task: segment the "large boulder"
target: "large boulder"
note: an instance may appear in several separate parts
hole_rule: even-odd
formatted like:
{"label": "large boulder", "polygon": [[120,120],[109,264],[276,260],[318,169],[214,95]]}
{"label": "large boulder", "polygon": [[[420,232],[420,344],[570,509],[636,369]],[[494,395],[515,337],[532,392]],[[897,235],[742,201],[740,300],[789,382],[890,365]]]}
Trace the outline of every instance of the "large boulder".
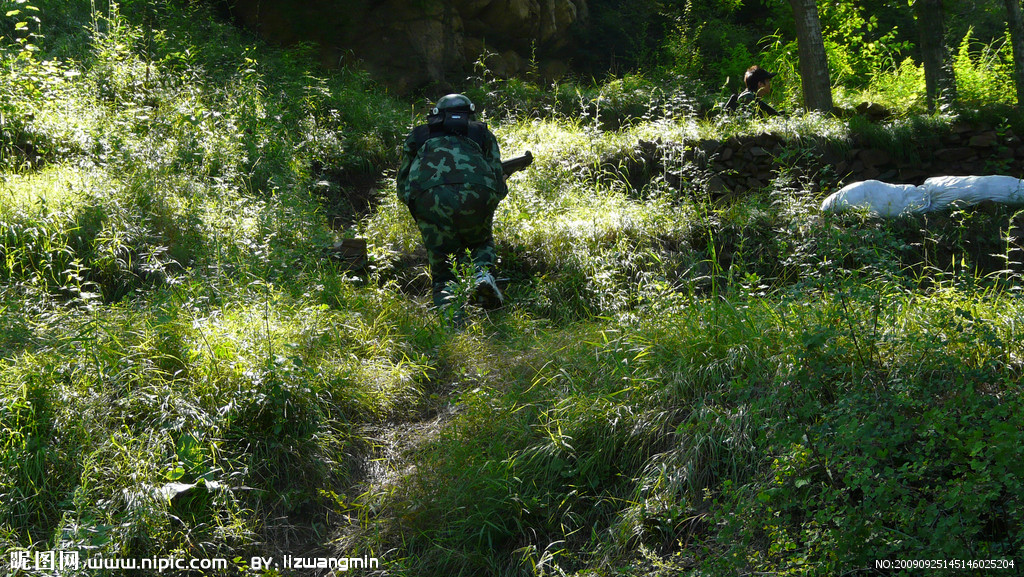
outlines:
{"label": "large boulder", "polygon": [[507,76],[518,74],[535,57],[540,69],[558,60],[559,52],[571,46],[569,29],[587,17],[587,0],[423,0],[415,2],[398,0],[221,0],[225,10],[238,22],[271,41],[287,45],[306,41],[317,45],[324,66],[347,64],[361,65],[400,93],[429,84],[458,85],[484,51],[497,55],[495,74]]}

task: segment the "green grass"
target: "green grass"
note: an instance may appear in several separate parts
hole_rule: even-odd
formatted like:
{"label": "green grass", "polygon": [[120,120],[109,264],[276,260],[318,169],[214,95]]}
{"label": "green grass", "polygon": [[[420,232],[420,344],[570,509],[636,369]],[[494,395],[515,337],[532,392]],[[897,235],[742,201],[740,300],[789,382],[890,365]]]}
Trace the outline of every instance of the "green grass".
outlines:
{"label": "green grass", "polygon": [[[743,573],[833,575],[872,568],[875,558],[1012,558],[1024,545],[1019,458],[1022,358],[1018,214],[1009,209],[961,210],[893,222],[819,214],[813,142],[846,146],[855,132],[894,150],[956,120],[951,116],[903,118],[881,128],[814,115],[762,121],[696,115],[698,96],[676,95],[642,74],[587,86],[565,82],[552,90],[484,77],[477,88],[506,157],[531,149],[537,162],[514,178],[496,216],[495,236],[509,304],[495,312],[471,310],[461,330],[430,310],[426,260],[416,228],[388,180],[410,120],[408,107],[356,72],[317,70],[306,46],[284,52],[254,44],[198,9],[162,3],[128,4],[95,18],[80,7],[40,1],[42,21],[87,23],[38,40],[39,54],[4,43],[0,82],[0,492],[0,547],[126,557],[376,556],[393,575],[713,575]],[[729,205],[708,202],[707,174],[680,159],[674,144],[765,132],[782,136],[787,147],[770,186]],[[348,214],[344,231],[326,220],[357,175],[379,181],[366,212]],[[371,265],[359,274],[332,263],[326,249],[345,234],[368,238]],[[661,166],[643,164],[649,142],[666,158]],[[276,575],[246,568],[238,561],[234,573]]]}
{"label": "green grass", "polygon": [[[879,554],[899,557],[934,548],[950,555],[990,554],[1011,558],[1019,536],[1012,537],[1021,469],[1010,457],[1021,430],[1011,416],[1020,368],[1013,325],[1022,313],[1014,299],[973,294],[949,287],[927,298],[874,282],[853,295],[821,295],[815,302],[777,298],[691,303],[613,327],[578,327],[557,335],[545,332],[528,349],[546,354],[516,355],[520,342],[506,344],[511,366],[491,365],[460,398],[460,410],[437,438],[415,452],[417,467],[387,494],[365,497],[392,503],[380,520],[387,542],[407,546],[413,573],[530,573],[545,564],[581,574],[648,574],[655,568],[635,555],[643,547],[667,564],[662,574],[674,574],[699,562],[717,573],[751,568],[826,575],[870,565]],[[956,527],[957,540],[933,533],[933,526]]]}

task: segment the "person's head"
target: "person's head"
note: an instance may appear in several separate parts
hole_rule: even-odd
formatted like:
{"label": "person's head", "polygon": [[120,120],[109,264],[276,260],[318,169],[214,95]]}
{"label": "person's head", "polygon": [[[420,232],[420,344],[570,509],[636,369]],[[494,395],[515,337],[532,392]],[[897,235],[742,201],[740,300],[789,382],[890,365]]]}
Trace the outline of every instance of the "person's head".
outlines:
{"label": "person's head", "polygon": [[457,113],[462,112],[467,113],[468,119],[473,119],[475,115],[475,106],[469,98],[461,94],[448,94],[437,101],[434,107],[430,112],[428,116],[432,116],[441,117],[446,116],[450,113]]}
{"label": "person's head", "polygon": [[759,96],[765,96],[771,92],[771,79],[778,73],[770,73],[757,65],[753,65],[747,70],[744,76],[744,82],[747,90],[755,93]]}

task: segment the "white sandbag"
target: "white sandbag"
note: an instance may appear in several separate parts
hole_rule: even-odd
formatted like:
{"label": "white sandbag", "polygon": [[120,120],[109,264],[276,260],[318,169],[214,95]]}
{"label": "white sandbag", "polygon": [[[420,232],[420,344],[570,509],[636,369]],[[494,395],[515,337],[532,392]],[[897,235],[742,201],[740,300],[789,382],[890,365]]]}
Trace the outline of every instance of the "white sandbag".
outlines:
{"label": "white sandbag", "polygon": [[1008,176],[945,176],[929,178],[925,181],[923,186],[930,199],[931,210],[936,210],[954,203],[966,205],[976,204],[983,201],[989,201],[1007,204],[1024,204],[1024,189],[1021,180]]}
{"label": "white sandbag", "polygon": [[836,213],[853,208],[865,208],[871,213],[885,217],[894,217],[907,212],[917,212],[927,205],[927,199],[923,188],[907,184],[891,184],[875,180],[867,180],[849,184],[826,198],[821,205],[821,211]]}
{"label": "white sandbag", "polygon": [[946,176],[929,178],[921,186],[889,184],[874,180],[855,182],[832,194],[823,201],[821,208],[823,212],[840,212],[853,208],[863,208],[876,215],[890,218],[906,213],[923,213],[944,208],[954,203],[965,206],[987,201],[1013,205],[1024,205],[1024,181],[1008,176]]}

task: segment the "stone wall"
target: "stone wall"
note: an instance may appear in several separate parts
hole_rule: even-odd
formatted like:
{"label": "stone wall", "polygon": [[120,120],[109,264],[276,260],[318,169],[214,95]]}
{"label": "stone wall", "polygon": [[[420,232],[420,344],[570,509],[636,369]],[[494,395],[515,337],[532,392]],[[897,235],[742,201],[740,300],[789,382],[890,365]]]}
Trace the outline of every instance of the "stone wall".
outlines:
{"label": "stone wall", "polygon": [[824,141],[789,141],[781,135],[768,133],[745,137],[735,137],[725,141],[707,140],[682,143],[657,143],[641,141],[629,158],[606,159],[605,165],[619,171],[636,186],[654,174],[663,174],[670,184],[683,188],[686,182],[696,177],[706,179],[708,192],[715,198],[729,197],[768,187],[784,167],[804,177],[814,193],[822,185],[832,189],[857,181],[873,179],[893,183],[918,185],[931,176],[1006,175],[1024,179],[1024,143],[1012,130],[966,124],[953,126],[949,133],[918,140],[912,148],[895,150],[888,146],[873,145],[861,137],[846,142]]}
{"label": "stone wall", "polygon": [[311,42],[318,47],[322,64],[329,67],[344,64],[359,65],[400,94],[427,85],[459,85],[485,50],[494,55],[486,63],[497,76],[510,76],[523,72],[532,57],[537,57],[541,72],[553,77],[566,68],[558,56],[569,45],[569,28],[587,18],[587,0],[218,0],[223,11],[240,24],[255,31],[268,40],[286,45],[302,41]]}

